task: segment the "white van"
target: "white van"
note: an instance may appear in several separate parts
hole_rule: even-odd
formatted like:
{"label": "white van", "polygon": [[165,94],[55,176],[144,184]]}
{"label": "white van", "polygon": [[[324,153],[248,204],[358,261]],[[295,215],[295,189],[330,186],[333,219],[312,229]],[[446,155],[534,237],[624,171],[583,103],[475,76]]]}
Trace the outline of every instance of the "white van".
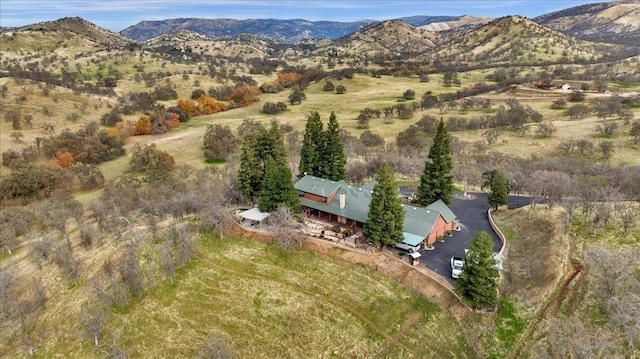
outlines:
{"label": "white van", "polygon": [[397,248],[410,252],[418,252],[419,248],[419,245],[415,246],[411,245],[408,244],[403,242],[400,242],[393,245],[396,249]]}

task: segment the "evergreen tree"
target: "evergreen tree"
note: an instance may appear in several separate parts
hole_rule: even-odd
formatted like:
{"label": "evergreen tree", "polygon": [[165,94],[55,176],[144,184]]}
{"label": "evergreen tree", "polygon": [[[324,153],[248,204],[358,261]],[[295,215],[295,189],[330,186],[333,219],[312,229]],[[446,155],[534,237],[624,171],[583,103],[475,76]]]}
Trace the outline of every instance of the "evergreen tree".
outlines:
{"label": "evergreen tree", "polygon": [[464,266],[463,270],[455,284],[455,291],[463,297],[469,303],[476,308],[495,308],[497,301],[497,279],[499,275],[498,270],[496,267],[497,261],[494,257],[494,243],[489,233],[481,230],[473,239],[464,258]]}
{"label": "evergreen tree", "polygon": [[300,201],[295,191],[292,179],[291,171],[287,165],[278,164],[273,157],[268,156],[266,164],[264,179],[262,183],[258,207],[261,212],[270,212],[274,211],[281,206],[288,207],[293,212],[299,211],[301,206]]}
{"label": "evergreen tree", "polygon": [[283,166],[287,166],[287,156],[284,144],[284,140],[277,121],[272,121],[270,129],[261,129],[256,139],[256,146],[257,154],[262,161],[262,166],[263,173],[266,166],[266,163],[269,157],[273,157],[277,164]]}
{"label": "evergreen tree", "polygon": [[256,147],[257,143],[257,135],[247,134],[243,139],[241,150],[240,163],[238,173],[238,183],[240,191],[245,198],[252,201],[259,195],[262,176],[262,163]]}
{"label": "evergreen tree", "polygon": [[445,127],[443,120],[441,119],[437,129],[433,144],[429,150],[428,159],[425,163],[424,170],[417,191],[417,200],[421,205],[426,206],[440,199],[447,204],[452,204],[453,184],[453,176],[451,172],[453,168],[450,139]]}
{"label": "evergreen tree", "polygon": [[364,226],[363,231],[364,236],[371,241],[379,246],[401,242],[404,239],[403,234],[404,212],[393,172],[387,163],[383,163],[380,167],[377,173],[376,178],[377,183],[374,187],[368,213],[368,219]]}
{"label": "evergreen tree", "polygon": [[334,181],[344,180],[346,177],[346,158],[344,154],[344,148],[342,143],[340,140],[340,128],[334,112],[332,112],[329,121],[325,135],[324,155],[320,159],[325,162],[322,166],[323,173],[322,177]]}
{"label": "evergreen tree", "polygon": [[488,202],[489,206],[495,209],[502,205],[508,205],[508,186],[506,178],[503,172],[497,169],[494,174],[490,184],[490,192],[488,196]]}
{"label": "evergreen tree", "polygon": [[302,174],[306,174],[320,177],[324,174],[321,169],[322,159],[325,137],[323,134],[323,125],[318,112],[315,112],[308,116],[300,154],[299,171]]}
{"label": "evergreen tree", "polygon": [[288,167],[286,152],[282,135],[278,125],[274,120],[269,130],[262,128],[255,134],[248,134],[243,138],[242,151],[240,159],[240,166],[238,172],[238,182],[241,192],[245,198],[252,201],[261,194],[262,183],[265,176],[266,164],[269,158],[272,158],[279,167]]}

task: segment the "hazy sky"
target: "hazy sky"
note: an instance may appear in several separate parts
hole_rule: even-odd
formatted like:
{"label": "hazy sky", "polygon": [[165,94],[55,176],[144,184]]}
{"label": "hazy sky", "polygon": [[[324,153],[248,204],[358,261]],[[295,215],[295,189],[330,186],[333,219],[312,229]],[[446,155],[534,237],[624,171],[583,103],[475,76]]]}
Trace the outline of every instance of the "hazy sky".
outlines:
{"label": "hazy sky", "polygon": [[589,3],[606,2],[610,0],[433,0],[301,0],[185,0],[179,1],[147,0],[0,0],[0,26],[7,27],[20,26],[67,17],[78,16],[109,30],[118,31],[144,20],[161,20],[173,18],[206,18],[261,19],[300,19],[313,20],[352,21],[364,19],[385,20],[414,15],[445,15],[454,16],[465,15],[499,17],[510,15],[519,15],[531,18],[549,12]]}

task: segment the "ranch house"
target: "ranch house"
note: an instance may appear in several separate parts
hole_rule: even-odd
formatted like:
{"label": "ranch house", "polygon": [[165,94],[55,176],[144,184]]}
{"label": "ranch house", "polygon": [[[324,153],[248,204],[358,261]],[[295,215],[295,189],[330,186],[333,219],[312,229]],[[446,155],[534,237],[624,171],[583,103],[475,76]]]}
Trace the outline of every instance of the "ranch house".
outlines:
{"label": "ranch house", "polygon": [[[341,226],[350,228],[355,231],[362,228],[368,217],[368,212],[375,181],[361,186],[350,185],[343,181],[332,181],[308,175],[306,175],[299,180],[294,185],[296,192],[300,198],[305,216],[323,221],[337,223]],[[403,242],[413,246],[430,246],[440,237],[453,230],[456,226],[455,220],[456,216],[443,201],[439,200],[425,207],[419,207],[402,203],[405,212],[404,227],[404,238]]]}

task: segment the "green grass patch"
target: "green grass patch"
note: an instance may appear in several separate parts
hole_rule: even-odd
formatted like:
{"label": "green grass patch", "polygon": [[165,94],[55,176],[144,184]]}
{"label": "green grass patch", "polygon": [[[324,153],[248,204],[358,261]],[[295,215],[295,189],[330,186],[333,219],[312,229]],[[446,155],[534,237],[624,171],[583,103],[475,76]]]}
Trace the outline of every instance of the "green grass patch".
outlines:
{"label": "green grass patch", "polygon": [[[185,269],[179,271],[173,284],[162,283],[124,308],[113,309],[109,316],[101,339],[102,343],[114,343],[132,357],[195,357],[202,349],[209,337],[224,336],[230,349],[240,358],[363,357],[468,357],[467,346],[458,322],[446,311],[394,281],[364,266],[351,265],[336,259],[321,256],[307,250],[285,253],[272,244],[246,239],[227,237],[223,240],[207,235],[201,242],[197,256]],[[70,343],[60,343],[39,353],[46,357],[54,353],[68,357],[88,357],[97,355],[98,351],[89,341],[78,346]]]}
{"label": "green grass patch", "polygon": [[507,348],[513,348],[519,336],[525,328],[528,323],[528,321],[520,317],[516,312],[514,303],[506,299],[500,299],[500,310],[495,320],[497,339],[503,342]]}

